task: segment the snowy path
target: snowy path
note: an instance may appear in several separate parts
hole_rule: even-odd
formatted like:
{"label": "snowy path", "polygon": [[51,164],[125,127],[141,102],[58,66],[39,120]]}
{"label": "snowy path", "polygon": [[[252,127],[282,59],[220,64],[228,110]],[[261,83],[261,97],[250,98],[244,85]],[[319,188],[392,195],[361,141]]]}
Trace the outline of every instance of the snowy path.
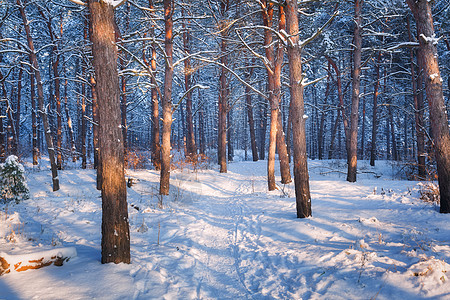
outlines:
{"label": "snowy path", "polygon": [[128,171],[138,182],[128,191],[132,265],[103,265],[99,264],[100,248],[101,201],[95,187],[95,178],[93,170],[69,170],[61,172],[62,190],[56,193],[51,192],[47,172],[35,171],[27,173],[33,198],[19,205],[0,210],[0,233],[7,238],[0,240],[0,250],[14,254],[64,246],[76,247],[79,255],[62,268],[52,267],[0,277],[0,299],[305,299],[395,299],[450,298],[450,288],[446,273],[450,259],[448,216],[437,213],[434,207],[417,200],[417,182],[387,180],[387,174],[379,179],[361,176],[356,184],[346,183],[338,174],[321,176],[322,166],[317,162],[311,162],[311,185],[313,204],[313,217],[305,220],[296,219],[293,185],[281,186],[279,191],[267,192],[264,162],[241,162],[230,164],[227,175],[211,170],[194,173],[187,171],[172,173],[171,195],[162,199],[158,195],[158,174],[153,171]]}

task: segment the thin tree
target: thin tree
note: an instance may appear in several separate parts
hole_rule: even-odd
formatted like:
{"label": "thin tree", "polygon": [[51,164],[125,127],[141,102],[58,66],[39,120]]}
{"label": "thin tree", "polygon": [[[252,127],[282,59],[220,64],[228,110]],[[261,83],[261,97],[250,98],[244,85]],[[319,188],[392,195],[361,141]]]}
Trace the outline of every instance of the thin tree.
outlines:
{"label": "thin tree", "polygon": [[21,15],[27,38],[27,41],[29,49],[29,56],[31,64],[33,68],[34,77],[35,77],[37,85],[38,97],[38,101],[41,118],[43,123],[44,131],[51,168],[52,174],[52,183],[53,191],[57,191],[60,188],[55,154],[55,150],[53,144],[52,136],[45,107],[44,106],[44,92],[43,83],[40,71],[37,57],[29,24],[30,24],[25,13],[25,9],[22,0],[17,0],[17,4]]}

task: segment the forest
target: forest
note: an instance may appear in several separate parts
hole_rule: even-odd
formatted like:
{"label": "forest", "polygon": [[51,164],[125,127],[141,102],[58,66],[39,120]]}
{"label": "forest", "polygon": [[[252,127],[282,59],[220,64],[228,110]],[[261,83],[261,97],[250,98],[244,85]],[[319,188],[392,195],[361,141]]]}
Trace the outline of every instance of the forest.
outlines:
{"label": "forest", "polygon": [[[94,256],[86,270],[97,270],[92,261],[132,264],[122,271],[139,280],[124,287],[111,298],[329,298],[346,299],[395,297],[448,297],[450,291],[445,274],[450,253],[447,227],[450,210],[450,141],[448,108],[450,99],[450,1],[380,0],[325,1],[305,0],[66,0],[62,1],[0,0],[0,173],[1,178],[10,166],[27,178],[26,197],[14,201],[2,186],[0,206],[5,221],[0,227],[6,241],[0,242],[0,275],[8,273],[11,262],[24,260],[23,252],[34,252],[49,240],[52,246],[72,246],[25,258],[29,261],[44,260],[21,268],[32,269],[50,264],[59,265]],[[178,259],[204,275],[193,279],[167,276],[161,283],[173,282],[153,295],[149,277],[165,276],[159,268],[178,275]],[[83,239],[66,226],[92,217]],[[387,247],[402,239],[403,249],[376,250],[366,239]],[[27,298],[27,291],[7,289],[6,299]],[[348,287],[348,298],[340,289],[347,275],[354,279],[356,284]],[[305,275],[291,272],[306,263],[321,271],[305,268]],[[287,255],[291,246],[312,260]],[[352,209],[357,209],[358,225],[348,225]],[[103,297],[91,290],[82,295],[71,291],[75,297]],[[421,280],[418,284],[403,276],[406,269]],[[377,284],[363,283],[364,276],[374,279],[385,273]],[[49,217],[33,216],[31,209],[45,210]],[[278,227],[296,234],[273,236]],[[224,261],[213,258],[214,272],[208,265],[216,250]],[[411,247],[407,260],[395,252]],[[220,265],[229,259],[231,268],[221,273]],[[73,219],[65,217],[64,210],[80,213]],[[432,271],[413,271],[424,261],[428,269]],[[409,229],[407,214],[417,222]],[[51,236],[44,234],[44,227],[54,228]],[[251,255],[265,266],[252,265]],[[194,246],[197,239],[211,246]],[[366,234],[362,226],[377,227]],[[402,223],[395,229],[390,227],[394,220]],[[435,228],[435,235],[419,239]],[[13,184],[2,178],[1,186]],[[381,251],[390,257],[381,261]],[[324,199],[335,196],[328,206]],[[169,255],[161,248],[170,245]],[[292,288],[307,284],[306,290]],[[123,280],[123,273],[111,281]],[[346,263],[350,256],[357,264]],[[405,289],[396,292],[396,283]],[[144,235],[153,241],[146,245]],[[417,232],[413,238],[405,232]]]}

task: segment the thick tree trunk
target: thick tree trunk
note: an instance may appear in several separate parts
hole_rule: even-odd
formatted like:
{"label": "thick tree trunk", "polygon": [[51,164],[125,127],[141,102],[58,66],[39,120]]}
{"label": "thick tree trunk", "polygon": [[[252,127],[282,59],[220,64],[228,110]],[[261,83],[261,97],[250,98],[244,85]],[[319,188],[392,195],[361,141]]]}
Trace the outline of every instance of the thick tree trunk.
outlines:
{"label": "thick tree trunk", "polygon": [[301,50],[299,47],[299,38],[298,33],[299,29],[298,18],[298,6],[296,0],[286,0],[286,9],[287,32],[290,37],[291,42],[288,43],[288,49],[289,71],[291,95],[292,107],[292,116],[294,165],[294,176],[296,197],[297,213],[297,218],[303,218],[311,216],[311,199],[309,185],[309,177],[307,165],[306,137],[305,130],[305,125],[303,95],[304,86],[301,83],[303,78],[302,71]]}
{"label": "thick tree trunk", "polygon": [[443,94],[442,81],[439,68],[436,46],[434,40],[434,32],[431,5],[430,1],[424,0],[406,0],[416,20],[417,28],[417,32],[419,37],[420,49],[419,53],[420,57],[421,66],[424,70],[425,84],[430,113],[431,127],[434,140],[434,148],[438,172],[438,178],[440,194],[440,213],[450,213],[450,137],[447,117]]}
{"label": "thick tree trunk", "polygon": [[47,146],[50,162],[52,174],[52,181],[53,191],[59,190],[59,181],[56,162],[55,151],[54,147],[50,128],[47,115],[44,104],[44,87],[43,89],[41,74],[39,68],[38,61],[35,50],[30,28],[29,23],[26,16],[23,5],[22,0],[17,0],[26,33],[28,45],[30,51],[29,55],[30,61],[33,67],[37,85],[38,95],[38,99],[40,114],[42,119]]}
{"label": "thick tree trunk", "polygon": [[98,99],[99,131],[99,143],[102,179],[102,263],[130,263],[130,238],[127,205],[127,194],[124,173],[124,156],[121,127],[119,78],[117,68],[117,48],[115,44],[114,27],[114,9],[108,2],[94,0],[89,0],[90,23],[92,32],[91,36],[93,59],[93,65],[95,70],[96,88]]}
{"label": "thick tree trunk", "polygon": [[160,195],[169,195],[170,177],[170,169],[171,157],[170,153],[171,147],[171,130],[173,109],[172,108],[172,91],[173,69],[173,7],[174,5],[173,0],[164,0],[165,28],[165,48],[166,60],[164,86],[164,95],[162,104],[163,114],[163,126],[162,135],[161,156],[160,189],[159,191]]}
{"label": "thick tree trunk", "polygon": [[355,16],[354,41],[353,60],[352,83],[352,100],[350,122],[350,130],[348,138],[347,161],[348,166],[347,177],[347,181],[352,182],[356,182],[357,164],[357,146],[358,124],[359,107],[360,87],[361,65],[362,39],[361,26],[362,26],[361,7],[364,1],[360,0],[355,0]]}

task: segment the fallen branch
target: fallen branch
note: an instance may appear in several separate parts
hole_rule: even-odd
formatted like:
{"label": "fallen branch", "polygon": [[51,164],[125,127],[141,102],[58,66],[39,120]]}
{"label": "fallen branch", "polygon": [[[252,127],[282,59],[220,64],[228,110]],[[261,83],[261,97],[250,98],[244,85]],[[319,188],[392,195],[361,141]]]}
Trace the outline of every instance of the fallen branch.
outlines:
{"label": "fallen branch", "polygon": [[76,249],[72,247],[68,248],[62,248],[39,252],[21,255],[9,255],[5,253],[0,253],[0,275],[7,274],[11,272],[20,272],[25,271],[31,269],[38,269],[49,265],[62,266],[64,262],[69,261],[71,257],[76,257],[77,255]]}

